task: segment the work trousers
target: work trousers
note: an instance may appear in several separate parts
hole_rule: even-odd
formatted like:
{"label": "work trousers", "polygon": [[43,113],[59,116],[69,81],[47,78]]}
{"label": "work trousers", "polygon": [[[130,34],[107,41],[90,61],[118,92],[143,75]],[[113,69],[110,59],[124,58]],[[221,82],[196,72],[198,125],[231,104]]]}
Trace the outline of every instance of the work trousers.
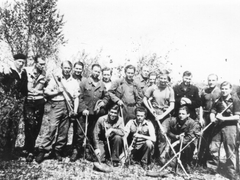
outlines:
{"label": "work trousers", "polygon": [[44,112],[44,106],[45,102],[44,99],[40,99],[38,100],[26,100],[24,104],[24,114],[25,132],[25,151],[26,149],[28,153],[32,153],[34,152],[35,142],[40,131],[43,116]]}
{"label": "work trousers", "polygon": [[67,142],[67,137],[70,124],[70,121],[68,117],[68,111],[66,106],[65,101],[61,101],[55,102],[57,101],[52,101],[51,104],[51,106],[49,114],[49,120],[50,120],[49,124],[49,128],[47,132],[43,137],[42,141],[39,146],[39,150],[42,151],[49,151],[52,149],[54,149],[56,151],[61,151],[66,144]]}
{"label": "work trousers", "polygon": [[[211,142],[212,135],[213,129],[213,125],[209,126],[203,133],[201,138],[201,142],[200,141],[197,143],[202,143],[200,144],[200,148],[198,156],[200,166],[201,165],[206,166],[206,163],[209,158],[210,158],[209,147],[209,146]],[[206,112],[204,112],[203,117],[205,121],[205,126],[207,126],[210,122],[210,113]]]}
{"label": "work trousers", "polygon": [[[86,116],[80,115],[81,116],[77,119],[81,126],[82,126],[83,130],[83,132],[76,120],[73,121],[73,141],[72,143],[73,149],[77,150],[78,152],[82,149],[84,138],[86,120]],[[87,135],[90,144],[93,145],[93,133],[96,122],[99,117],[98,115],[89,115],[88,118]]]}
{"label": "work trousers", "polygon": [[133,149],[132,151],[133,159],[139,161],[143,164],[150,164],[152,159],[152,157],[154,153],[154,143],[152,141],[148,140],[146,140],[146,142],[138,149]]}
{"label": "work trousers", "polygon": [[[120,161],[119,156],[122,150],[123,146],[123,138],[121,136],[114,134],[116,135],[113,135],[109,137],[109,141],[111,152],[111,157],[113,162],[118,162]],[[99,145],[99,149],[101,150],[100,158],[103,162],[104,161],[106,157],[110,157],[110,156],[107,143],[106,141],[100,141]]]}
{"label": "work trousers", "polygon": [[226,154],[226,160],[227,174],[232,177],[236,176],[235,175],[236,163],[236,147],[237,129],[236,124],[230,123],[232,124],[227,124],[227,122],[223,122],[222,124],[218,125],[214,128],[214,131],[212,141],[209,148],[210,148],[211,160],[208,161],[207,164],[210,168],[217,169],[219,166],[219,154],[221,145],[222,143]]}

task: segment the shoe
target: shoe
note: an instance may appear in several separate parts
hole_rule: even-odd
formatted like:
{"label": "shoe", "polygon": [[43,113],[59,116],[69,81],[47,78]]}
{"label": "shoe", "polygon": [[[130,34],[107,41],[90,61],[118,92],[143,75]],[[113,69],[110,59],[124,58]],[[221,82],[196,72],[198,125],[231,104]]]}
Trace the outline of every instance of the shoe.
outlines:
{"label": "shoe", "polygon": [[75,162],[77,160],[78,156],[78,152],[74,150],[70,158],[71,163],[72,162]]}
{"label": "shoe", "polygon": [[55,156],[56,158],[59,162],[62,161],[62,155],[61,157],[60,152],[56,151],[55,152]]}
{"label": "shoe", "polygon": [[146,163],[141,163],[142,168],[146,171],[148,170],[148,167]]}
{"label": "shoe", "polygon": [[32,162],[34,157],[32,153],[29,153],[27,157],[26,158],[26,162]]}
{"label": "shoe", "polygon": [[166,158],[160,157],[158,160],[158,164],[161,166],[165,165],[166,161],[167,163]]}
{"label": "shoe", "polygon": [[40,152],[36,158],[35,159],[36,162],[40,164],[42,161],[43,163],[45,153],[44,152]]}

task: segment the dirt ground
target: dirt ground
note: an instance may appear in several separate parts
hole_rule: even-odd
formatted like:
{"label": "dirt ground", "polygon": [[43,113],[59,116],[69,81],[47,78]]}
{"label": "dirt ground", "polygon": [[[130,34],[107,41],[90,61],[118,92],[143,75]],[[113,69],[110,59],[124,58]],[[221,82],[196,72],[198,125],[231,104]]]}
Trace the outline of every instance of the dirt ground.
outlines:
{"label": "dirt ground", "polygon": [[[167,167],[163,172],[167,174],[163,177],[158,177],[154,178],[146,176],[146,171],[143,170],[140,165],[130,165],[128,168],[124,167],[113,168],[113,171],[109,173],[105,173],[94,170],[93,162],[81,159],[79,159],[75,162],[70,162],[69,157],[70,153],[66,152],[62,162],[50,158],[45,160],[40,164],[39,164],[34,161],[31,163],[27,163],[24,157],[19,158],[18,160],[13,161],[4,161],[0,162],[0,179],[15,180],[41,179],[45,180],[77,180],[81,179],[92,180],[103,180],[107,179],[112,180],[134,180],[141,179],[145,180],[156,179],[170,180],[174,179],[181,180],[187,178],[182,171],[180,167],[177,175],[174,174],[171,167]],[[220,180],[224,180],[224,167],[222,170],[221,174],[214,175],[210,174],[207,170],[200,167],[192,167],[192,171],[190,175],[191,179]],[[42,136],[47,129],[49,121],[48,117],[45,114],[43,121],[42,129],[41,130],[40,135],[37,140],[37,147],[41,140]],[[23,146],[24,140],[24,133],[23,124],[20,124],[20,129],[18,139],[16,145],[18,148]],[[69,146],[72,140],[72,126],[69,131],[68,144]],[[162,167],[154,165],[151,171],[157,171]],[[220,153],[222,154],[222,158],[224,161],[224,153]],[[46,111],[48,110],[46,105]]]}

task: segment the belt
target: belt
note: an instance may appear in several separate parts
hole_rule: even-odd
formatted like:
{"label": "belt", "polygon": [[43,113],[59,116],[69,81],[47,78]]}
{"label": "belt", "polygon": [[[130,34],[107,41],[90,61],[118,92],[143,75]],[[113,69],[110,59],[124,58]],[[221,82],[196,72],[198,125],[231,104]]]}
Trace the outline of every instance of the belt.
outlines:
{"label": "belt", "polygon": [[37,97],[29,96],[31,97],[27,97],[27,100],[32,101],[45,99],[44,98],[43,96],[35,96]]}
{"label": "belt", "polygon": [[66,100],[50,100],[51,102],[56,103],[60,102],[64,102]]}

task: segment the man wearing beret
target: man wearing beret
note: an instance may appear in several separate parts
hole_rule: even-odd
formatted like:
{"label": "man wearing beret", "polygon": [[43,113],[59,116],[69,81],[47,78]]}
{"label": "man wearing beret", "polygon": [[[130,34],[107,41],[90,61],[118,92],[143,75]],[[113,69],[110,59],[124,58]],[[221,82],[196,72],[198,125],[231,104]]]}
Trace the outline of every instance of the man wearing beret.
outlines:
{"label": "man wearing beret", "polygon": [[14,155],[14,149],[18,131],[18,126],[23,110],[23,105],[24,97],[27,93],[27,77],[26,72],[23,68],[25,64],[27,57],[23,54],[15,54],[14,57],[14,62],[13,66],[9,68],[9,73],[6,74],[0,71],[0,97],[1,101],[0,110],[0,125],[1,123],[0,130],[0,159],[10,159],[14,158],[13,153]]}

